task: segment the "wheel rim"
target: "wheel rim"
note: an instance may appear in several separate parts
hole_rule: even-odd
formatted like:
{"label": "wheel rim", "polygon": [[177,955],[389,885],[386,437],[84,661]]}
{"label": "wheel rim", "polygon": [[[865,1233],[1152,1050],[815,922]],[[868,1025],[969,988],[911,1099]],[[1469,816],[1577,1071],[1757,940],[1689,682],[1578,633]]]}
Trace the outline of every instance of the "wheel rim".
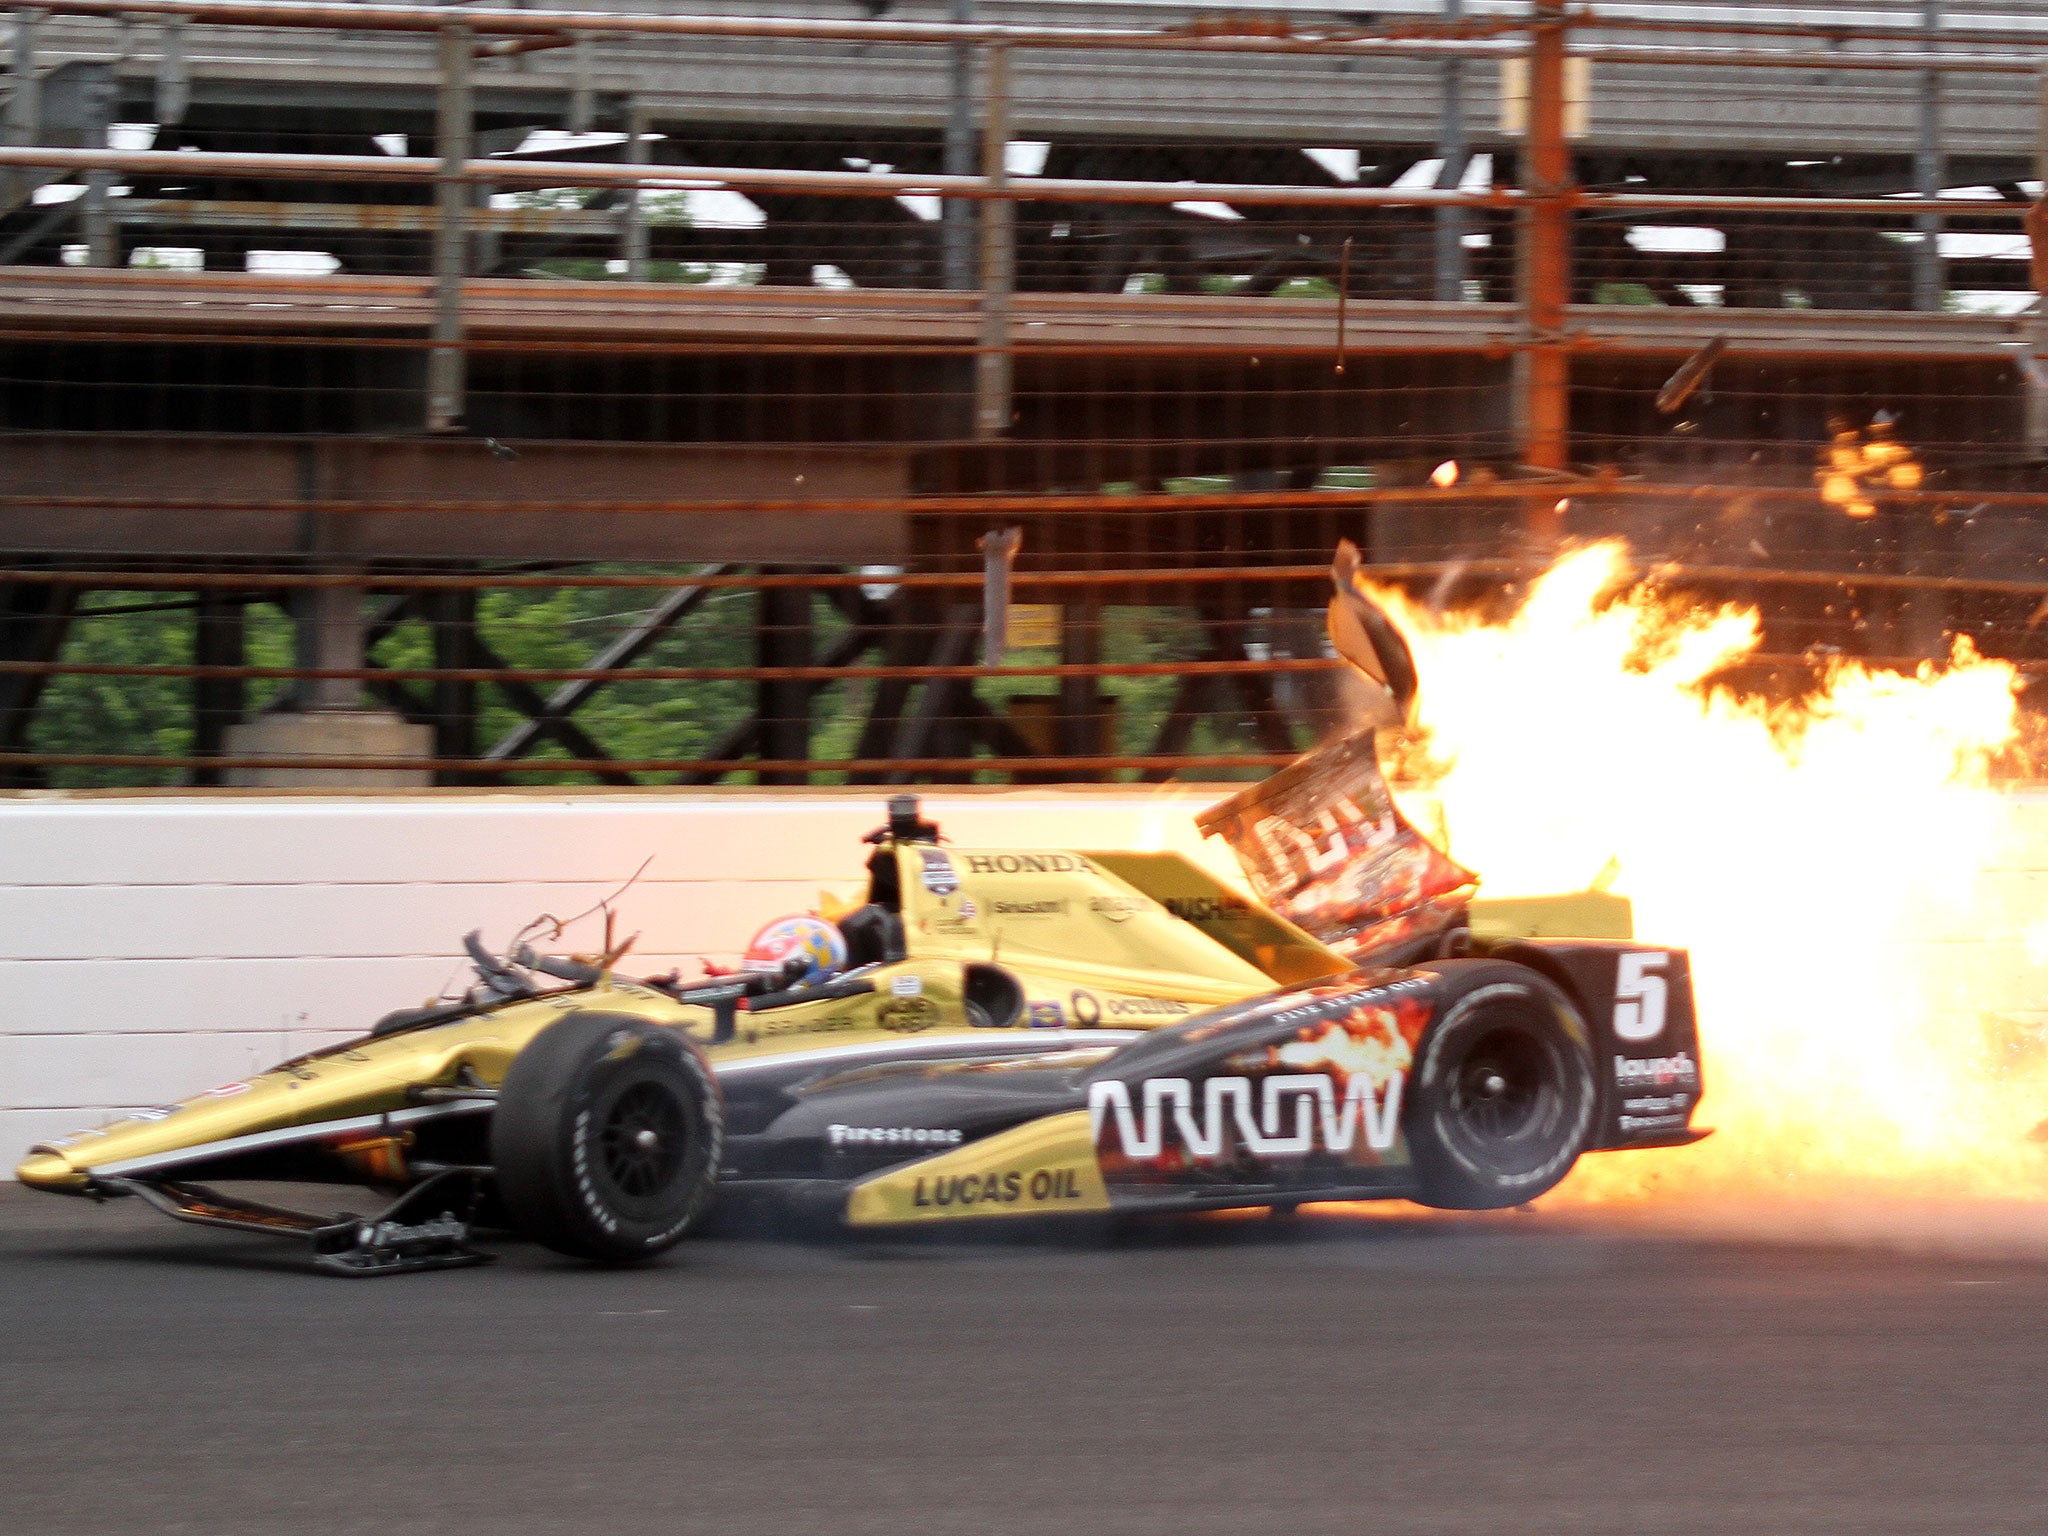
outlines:
{"label": "wheel rim", "polygon": [[688,1152],[689,1117],[681,1101],[661,1084],[644,1081],[629,1086],[608,1106],[599,1129],[599,1153],[607,1179],[621,1194],[637,1201],[658,1195],[681,1171]]}
{"label": "wheel rim", "polygon": [[1503,1024],[1485,1032],[1473,1041],[1449,1079],[1447,1102],[1449,1126],[1458,1141],[1490,1166],[1511,1171],[1545,1156],[1563,1105],[1563,1069],[1553,1046],[1530,1029]]}

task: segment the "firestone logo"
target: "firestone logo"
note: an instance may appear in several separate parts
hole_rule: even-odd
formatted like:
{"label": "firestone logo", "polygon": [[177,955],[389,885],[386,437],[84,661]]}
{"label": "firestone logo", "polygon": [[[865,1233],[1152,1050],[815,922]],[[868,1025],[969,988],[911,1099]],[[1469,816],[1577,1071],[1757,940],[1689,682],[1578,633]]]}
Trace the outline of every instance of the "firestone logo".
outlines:
{"label": "firestone logo", "polygon": [[1321,1074],[1274,1075],[1256,1082],[1246,1077],[1212,1077],[1199,1083],[1183,1078],[1146,1079],[1139,1086],[1138,1106],[1134,1109],[1130,1084],[1103,1080],[1090,1085],[1089,1104],[1094,1141],[1100,1147],[1105,1129],[1112,1125],[1123,1154],[1138,1159],[1157,1157],[1165,1147],[1169,1124],[1182,1147],[1195,1156],[1219,1155],[1231,1130],[1244,1150],[1265,1156],[1350,1151],[1362,1140],[1374,1152],[1388,1151],[1397,1140],[1404,1073],[1394,1072],[1381,1092],[1363,1075],[1352,1075],[1340,1098],[1335,1082]]}
{"label": "firestone logo", "polygon": [[898,1126],[879,1127],[861,1126],[833,1123],[825,1129],[830,1146],[855,1145],[883,1145],[948,1146],[960,1144],[965,1133],[957,1128],[902,1127]]}

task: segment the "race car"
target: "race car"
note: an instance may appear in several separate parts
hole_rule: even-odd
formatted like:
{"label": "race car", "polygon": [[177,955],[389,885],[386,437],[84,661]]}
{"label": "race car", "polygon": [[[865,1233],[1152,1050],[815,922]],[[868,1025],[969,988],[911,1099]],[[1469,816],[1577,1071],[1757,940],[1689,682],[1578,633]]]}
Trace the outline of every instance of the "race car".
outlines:
{"label": "race car", "polygon": [[[1522,1205],[1557,1184],[1582,1152],[1686,1144],[1702,1086],[1686,953],[1629,938],[1625,902],[1596,894],[1489,905],[1474,898],[1476,877],[1424,840],[1393,803],[1370,729],[1322,748],[1198,818],[1237,852],[1255,900],[1176,853],[951,847],[906,794],[870,838],[865,902],[832,920],[804,915],[761,934],[743,971],[697,979],[621,976],[622,945],[588,958],[493,952],[468,936],[477,981],[463,998],[388,1015],[357,1040],[31,1150],[16,1174],[28,1187],[101,1199],[132,1194],[185,1221],[302,1238],[325,1270],[362,1276],[480,1262],[477,1228],[505,1228],[582,1259],[622,1263],[661,1254],[698,1226],[723,1193],[773,1194],[857,1228],[1083,1213],[1138,1214],[1394,1197],[1458,1210]],[[1413,708],[1414,668],[1397,633],[1366,595],[1347,545],[1337,561],[1331,639],[1398,719]],[[234,1179],[361,1184],[392,1201],[372,1216],[309,1214],[218,1190]]]}

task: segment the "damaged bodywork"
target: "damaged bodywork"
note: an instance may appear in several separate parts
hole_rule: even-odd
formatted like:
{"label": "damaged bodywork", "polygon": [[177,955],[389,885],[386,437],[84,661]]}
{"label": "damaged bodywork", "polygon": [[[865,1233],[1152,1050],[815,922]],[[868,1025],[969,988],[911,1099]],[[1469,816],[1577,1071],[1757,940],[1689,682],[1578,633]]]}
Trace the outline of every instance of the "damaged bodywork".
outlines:
{"label": "damaged bodywork", "polygon": [[[360,1276],[479,1262],[478,1230],[510,1229],[582,1258],[619,1263],[660,1253],[699,1225],[715,1200],[748,1190],[785,1197],[859,1228],[1079,1212],[1137,1213],[1391,1197],[1462,1209],[1518,1205],[1554,1186],[1583,1152],[1685,1144],[1702,1086],[1686,953],[1631,939],[1624,901],[1596,895],[1490,905],[1474,896],[1478,878],[1421,837],[1392,800],[1369,730],[1333,743],[1201,814],[1199,825],[1238,854],[1251,895],[1175,853],[953,847],[904,795],[869,839],[866,900],[834,924],[842,956],[825,972],[805,962],[697,980],[623,975],[617,951],[589,958],[491,952],[470,936],[475,983],[463,999],[388,1015],[361,1037],[240,1081],[33,1148],[17,1174],[29,1187],[96,1198],[135,1196],[181,1220],[296,1238],[325,1270]],[[1413,709],[1415,669],[1397,632],[1364,592],[1348,545],[1336,564],[1330,637],[1396,721]],[[311,1215],[223,1191],[239,1180],[367,1186],[385,1203],[371,1215]]]}

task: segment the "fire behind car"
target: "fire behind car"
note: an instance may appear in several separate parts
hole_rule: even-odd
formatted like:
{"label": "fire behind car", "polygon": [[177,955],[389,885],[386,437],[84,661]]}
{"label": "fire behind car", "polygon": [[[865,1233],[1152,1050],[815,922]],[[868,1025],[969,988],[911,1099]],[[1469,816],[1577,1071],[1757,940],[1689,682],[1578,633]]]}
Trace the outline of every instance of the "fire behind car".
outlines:
{"label": "fire behind car", "polygon": [[[1620,900],[1593,895],[1490,905],[1473,899],[1476,878],[1423,839],[1392,804],[1369,731],[1323,748],[1199,818],[1238,853],[1256,900],[1174,853],[950,847],[904,795],[871,837],[866,902],[837,921],[841,962],[701,979],[622,977],[616,951],[590,959],[491,953],[471,934],[476,983],[462,1000],[388,1015],[360,1039],[31,1150],[17,1174],[29,1187],[96,1198],[134,1195],[185,1221],[300,1237],[328,1270],[366,1275],[479,1261],[474,1228],[507,1227],[571,1255],[618,1263],[659,1254],[697,1226],[721,1191],[778,1193],[856,1226],[1259,1206],[1384,1197],[1462,1209],[1519,1205],[1555,1186],[1583,1152],[1687,1143],[1702,1084],[1685,952],[1633,942]],[[1397,715],[1413,704],[1413,663],[1340,551],[1331,636]],[[363,1184],[390,1201],[369,1217],[289,1210],[215,1188],[238,1179]]]}

